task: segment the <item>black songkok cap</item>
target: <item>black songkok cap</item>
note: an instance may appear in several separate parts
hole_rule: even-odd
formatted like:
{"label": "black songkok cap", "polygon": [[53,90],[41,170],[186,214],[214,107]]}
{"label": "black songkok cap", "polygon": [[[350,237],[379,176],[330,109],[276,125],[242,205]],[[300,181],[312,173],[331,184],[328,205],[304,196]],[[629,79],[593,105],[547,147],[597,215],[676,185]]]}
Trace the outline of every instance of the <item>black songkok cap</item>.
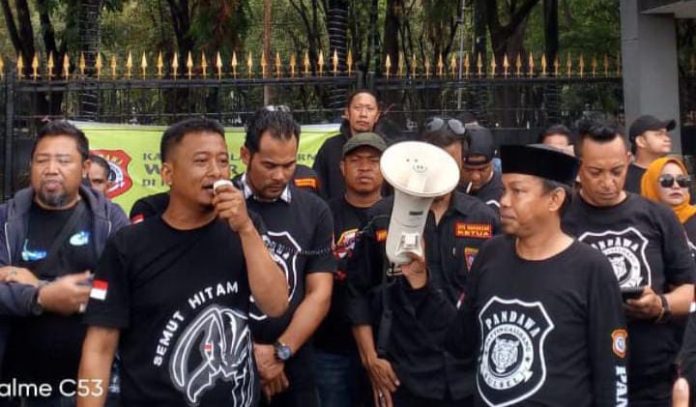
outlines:
{"label": "black songkok cap", "polygon": [[572,186],[575,181],[579,165],[579,161],[574,157],[550,146],[537,144],[535,145],[505,145],[500,148],[500,152],[502,167],[502,173],[515,173],[531,175]]}

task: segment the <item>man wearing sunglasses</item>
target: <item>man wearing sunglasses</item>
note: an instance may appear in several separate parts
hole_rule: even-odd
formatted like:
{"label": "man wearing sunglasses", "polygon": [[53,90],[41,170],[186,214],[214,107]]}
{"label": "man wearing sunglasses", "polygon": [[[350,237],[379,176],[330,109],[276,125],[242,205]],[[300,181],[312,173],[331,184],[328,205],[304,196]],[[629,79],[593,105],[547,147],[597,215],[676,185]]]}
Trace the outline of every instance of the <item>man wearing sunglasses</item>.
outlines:
{"label": "man wearing sunglasses", "polygon": [[459,190],[477,198],[493,209],[497,213],[499,213],[500,205],[500,199],[503,193],[504,188],[502,182],[501,175],[494,171],[493,161],[495,154],[495,148],[492,136],[490,130],[479,125],[467,125],[466,129],[469,146],[468,150],[464,155],[461,181]]}
{"label": "man wearing sunglasses", "polygon": [[[473,382],[474,360],[469,358],[455,358],[437,345],[440,333],[424,329],[416,319],[414,305],[407,301],[408,289],[403,280],[390,270],[385,255],[385,244],[394,197],[388,197],[377,203],[368,211],[369,223],[361,232],[352,256],[348,259],[348,316],[351,321],[362,362],[372,382],[375,406],[469,406],[473,398]],[[434,199],[424,230],[425,249],[431,276],[430,282],[444,294],[452,308],[461,303],[471,265],[481,245],[499,231],[499,222],[496,213],[477,199],[456,191]],[[437,117],[426,121],[422,140],[444,149],[461,165],[462,153],[465,143],[461,121],[444,117]]]}
{"label": "man wearing sunglasses", "polygon": [[629,165],[627,173],[625,189],[630,192],[636,193],[640,193],[640,189],[641,179],[647,167],[655,160],[665,156],[671,152],[671,140],[668,132],[672,130],[676,127],[676,120],[670,120],[662,121],[651,115],[644,115],[637,118],[631,125],[629,132],[629,139],[631,143],[631,149],[634,156],[634,161]]}
{"label": "man wearing sunglasses", "polygon": [[619,127],[614,125],[598,124],[580,134],[577,151],[581,162],[579,174],[581,187],[564,217],[563,230],[600,251],[609,259],[624,295],[624,309],[626,313],[631,356],[629,366],[629,400],[631,406],[668,405],[674,373],[674,362],[681,342],[675,333],[675,319],[687,316],[693,296],[695,264],[691,256],[683,229],[674,213],[669,208],[624,190],[629,157],[628,146]]}

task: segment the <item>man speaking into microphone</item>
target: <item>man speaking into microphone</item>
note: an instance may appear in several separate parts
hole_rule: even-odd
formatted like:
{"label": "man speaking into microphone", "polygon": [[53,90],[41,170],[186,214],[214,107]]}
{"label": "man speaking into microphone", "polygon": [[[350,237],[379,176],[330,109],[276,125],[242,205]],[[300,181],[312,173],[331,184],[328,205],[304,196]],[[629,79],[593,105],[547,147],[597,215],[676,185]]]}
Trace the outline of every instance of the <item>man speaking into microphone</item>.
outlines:
{"label": "man speaking into microphone", "polygon": [[103,406],[105,399],[99,383],[107,383],[113,355],[118,350],[121,360],[121,401],[128,406],[153,405],[181,406],[214,405],[252,406],[256,404],[258,381],[254,364],[252,341],[248,321],[252,294],[257,306],[269,315],[280,315],[287,307],[287,286],[283,274],[271,258],[259,233],[263,228],[252,221],[241,192],[233,187],[229,180],[229,157],[222,127],[215,121],[204,119],[190,119],[175,124],[166,130],[161,140],[162,178],[170,188],[170,201],[164,213],[127,228],[110,240],[98,265],[85,320],[90,326],[84,343],[78,383],[89,386],[89,395],[80,394],[78,406]]}

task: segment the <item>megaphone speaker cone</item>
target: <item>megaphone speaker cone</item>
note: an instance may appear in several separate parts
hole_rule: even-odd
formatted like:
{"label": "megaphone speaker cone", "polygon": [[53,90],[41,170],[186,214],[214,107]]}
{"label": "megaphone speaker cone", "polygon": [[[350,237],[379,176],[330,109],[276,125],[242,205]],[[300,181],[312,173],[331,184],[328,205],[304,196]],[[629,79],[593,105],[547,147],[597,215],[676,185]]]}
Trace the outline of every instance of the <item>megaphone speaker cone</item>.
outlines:
{"label": "megaphone speaker cone", "polygon": [[459,168],[453,158],[444,150],[428,143],[407,141],[395,144],[383,153],[380,163],[383,176],[395,189],[394,202],[386,244],[387,256],[391,263],[398,265],[405,264],[411,261],[408,254],[412,253],[423,256],[422,234],[433,199],[451,192],[458,184],[460,177]]}
{"label": "megaphone speaker cone", "polygon": [[426,197],[434,197],[441,196],[450,192],[456,187],[459,182],[460,176],[459,167],[453,158],[443,149],[427,143],[414,141],[407,141],[391,145],[383,154],[380,161],[381,171],[386,181],[396,189],[415,196]]}

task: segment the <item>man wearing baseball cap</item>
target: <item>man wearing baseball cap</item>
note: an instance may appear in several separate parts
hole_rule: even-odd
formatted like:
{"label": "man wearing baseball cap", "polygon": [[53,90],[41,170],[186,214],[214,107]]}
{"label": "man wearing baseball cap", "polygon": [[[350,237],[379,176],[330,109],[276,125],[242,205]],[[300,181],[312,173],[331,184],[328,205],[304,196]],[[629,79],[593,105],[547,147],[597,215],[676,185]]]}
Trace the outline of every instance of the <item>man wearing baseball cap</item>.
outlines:
{"label": "man wearing baseball cap", "polygon": [[499,201],[503,191],[503,187],[500,174],[494,171],[493,161],[496,150],[490,130],[479,125],[466,125],[466,136],[469,142],[469,146],[463,157],[462,177],[459,190],[468,194],[476,197],[490,207],[498,214],[500,206]]}
{"label": "man wearing baseball cap", "polygon": [[629,165],[624,189],[629,192],[640,193],[640,187],[641,179],[647,167],[655,160],[665,156],[671,152],[671,140],[668,132],[672,130],[676,127],[676,122],[674,119],[662,121],[651,115],[644,115],[637,118],[631,125],[629,131],[629,139],[634,157],[634,161]]}
{"label": "man wearing baseball cap", "polygon": [[359,230],[368,220],[368,211],[381,197],[383,179],[380,169],[380,157],[387,146],[383,138],[375,132],[357,133],[345,143],[342,149],[342,158],[339,164],[345,187],[345,195],[330,200],[328,204],[333,215],[334,225],[334,253],[337,263],[329,312],[315,333],[314,340],[315,349],[314,366],[320,403],[323,406],[347,407],[365,404],[369,384],[366,373],[362,368],[359,354],[351,332],[351,325],[346,316],[348,262],[353,253]]}

